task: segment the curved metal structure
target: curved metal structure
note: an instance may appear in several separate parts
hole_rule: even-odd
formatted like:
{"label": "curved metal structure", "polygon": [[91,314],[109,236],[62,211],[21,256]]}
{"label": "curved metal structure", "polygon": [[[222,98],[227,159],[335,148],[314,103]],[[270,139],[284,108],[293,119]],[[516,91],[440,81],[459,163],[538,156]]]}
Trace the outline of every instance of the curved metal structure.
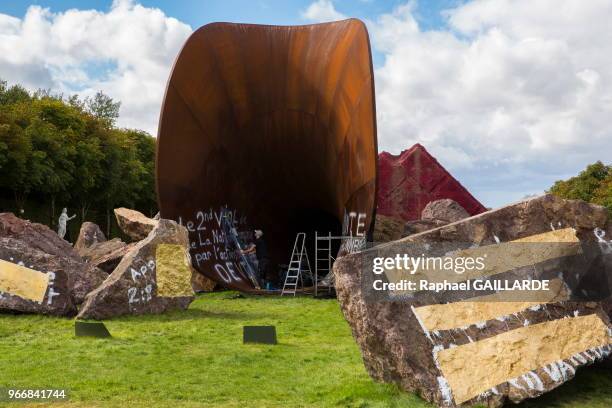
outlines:
{"label": "curved metal structure", "polygon": [[218,218],[224,206],[233,211],[238,230],[262,229],[267,243],[273,272],[276,264],[288,262],[296,232],[311,232],[362,235],[373,226],[377,151],[373,71],[369,40],[365,25],[360,20],[350,19],[338,22],[300,26],[272,26],[225,23],[214,23],[201,27],[188,39],[176,61],[168,83],[160,119],[157,147],[157,190],[161,217],[178,220],[189,229],[192,242],[192,262],[198,270],[228,287],[244,290],[252,289],[252,283],[241,271],[231,250],[226,250]]}

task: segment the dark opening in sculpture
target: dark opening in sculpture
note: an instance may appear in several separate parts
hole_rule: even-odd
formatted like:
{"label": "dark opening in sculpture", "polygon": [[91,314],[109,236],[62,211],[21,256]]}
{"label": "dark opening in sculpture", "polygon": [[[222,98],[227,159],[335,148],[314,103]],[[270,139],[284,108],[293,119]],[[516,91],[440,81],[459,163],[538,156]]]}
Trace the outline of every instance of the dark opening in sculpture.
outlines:
{"label": "dark opening in sculpture", "polygon": [[263,229],[268,244],[273,272],[277,264],[288,262],[296,232],[341,234],[344,222],[345,233],[364,234],[372,227],[375,205],[375,188],[377,151],[373,72],[367,31],[362,21],[352,19],[333,23],[299,26],[271,26],[224,23],[213,23],[200,28],[188,39],[178,57],[170,77],[161,114],[157,148],[157,182],[158,200],[162,217],[178,220],[189,229],[192,243],[192,262],[198,270],[226,286],[244,290],[252,289],[251,282],[234,267],[233,254],[225,252],[218,217],[223,205],[234,211],[239,230],[254,228]]}

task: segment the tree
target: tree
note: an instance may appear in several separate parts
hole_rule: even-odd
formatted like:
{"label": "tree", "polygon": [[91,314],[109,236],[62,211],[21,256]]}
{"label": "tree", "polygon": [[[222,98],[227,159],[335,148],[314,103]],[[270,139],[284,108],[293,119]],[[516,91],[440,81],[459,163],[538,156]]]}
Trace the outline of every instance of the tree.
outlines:
{"label": "tree", "polygon": [[75,155],[73,161],[74,166],[73,183],[70,188],[70,193],[79,205],[81,219],[83,222],[92,203],[101,199],[102,195],[101,191],[104,173],[103,168],[105,156],[102,150],[101,133],[106,132],[106,130],[100,127],[96,119],[90,118],[87,122],[84,134],[76,134],[72,140],[75,150]]}
{"label": "tree", "polygon": [[600,160],[590,165],[578,175],[567,180],[560,180],[554,183],[549,192],[564,198],[571,199],[578,199],[589,202],[606,206],[612,212],[612,166],[603,164]]}
{"label": "tree", "polygon": [[81,132],[84,126],[82,120],[74,110],[57,99],[46,97],[33,103],[38,116],[31,123],[26,130],[32,142],[33,149],[32,172],[34,186],[37,192],[49,199],[51,207],[51,225],[55,223],[56,203],[57,197],[67,198],[69,194],[69,188],[73,181],[73,176],[75,169],[74,161],[76,150],[73,142],[75,132]]}
{"label": "tree", "polygon": [[0,112],[0,144],[4,145],[6,152],[3,159],[4,163],[0,177],[0,186],[12,192],[19,212],[23,211],[27,195],[31,192],[33,185],[33,178],[29,171],[32,169],[32,146],[30,137],[24,130],[30,123],[32,119],[31,111],[28,101],[20,101],[9,105],[3,106]]}
{"label": "tree", "polygon": [[612,171],[601,183],[598,188],[594,191],[593,196],[592,202],[607,207],[609,211],[610,217],[612,217]]}
{"label": "tree", "polygon": [[0,127],[0,143],[6,146],[5,164],[2,169],[2,173],[0,176],[0,185],[13,193],[16,205],[20,212],[23,210],[27,196],[32,190],[32,178],[30,174],[32,154],[32,149],[31,142],[20,127],[13,125],[4,125]]}
{"label": "tree", "polygon": [[155,167],[156,139],[146,132],[138,130],[126,130],[127,136],[131,139],[135,146],[137,157],[141,167],[140,182],[138,186],[134,186],[138,189],[138,199],[136,207],[148,210],[149,216],[153,216],[157,211],[155,177]]}
{"label": "tree", "polygon": [[6,82],[0,80],[0,105],[8,105],[17,103],[21,102],[25,102],[30,101],[31,97],[27,90],[20,85],[14,85],[8,88]]}
{"label": "tree", "polygon": [[87,97],[85,100],[85,106],[88,112],[101,121],[109,128],[113,126],[119,116],[119,113],[121,102],[114,102],[114,100],[100,91],[92,97]]}
{"label": "tree", "polygon": [[114,128],[114,124],[118,116],[120,104],[101,92],[82,101],[76,94],[65,99],[49,90],[41,90],[31,93],[18,85],[9,86],[0,79],[0,194],[2,198],[13,196],[18,210],[23,210],[26,201],[50,204],[51,226],[55,222],[56,202],[74,200],[80,209],[81,218],[84,222],[90,208],[106,212],[107,232],[110,236],[111,212],[114,207],[122,205],[152,213],[156,210],[154,178],[155,139],[143,131]]}
{"label": "tree", "polygon": [[85,121],[83,112],[77,107],[72,106],[59,99],[51,97],[46,97],[34,101],[33,106],[38,117],[42,120],[55,126],[58,130],[63,131],[71,130],[79,134],[83,134],[85,130]]}
{"label": "tree", "polygon": [[134,142],[125,131],[119,130],[113,130],[105,133],[106,138],[103,142],[104,162],[103,188],[107,222],[107,234],[110,234],[110,215],[112,210],[119,205],[125,205],[133,208],[139,197],[139,191],[138,187],[141,181],[142,175],[145,171],[137,156],[136,147]]}

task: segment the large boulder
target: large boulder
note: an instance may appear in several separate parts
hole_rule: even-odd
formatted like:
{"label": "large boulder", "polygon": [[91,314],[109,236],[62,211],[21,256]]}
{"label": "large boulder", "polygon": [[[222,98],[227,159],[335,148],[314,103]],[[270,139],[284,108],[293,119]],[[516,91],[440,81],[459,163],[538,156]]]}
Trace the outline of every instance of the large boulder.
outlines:
{"label": "large boulder", "polygon": [[100,242],[105,242],[106,238],[104,234],[98,225],[92,222],[84,222],[81,226],[79,234],[75,244],[74,248],[82,257],[82,252],[93,245]]}
{"label": "large boulder", "polygon": [[85,259],[91,264],[99,268],[109,274],[115,269],[122,259],[136,244],[136,243],[127,244],[118,238],[115,238],[110,240],[96,243],[89,247],[84,249],[80,252],[83,258]]}
{"label": "large boulder", "polygon": [[471,215],[458,203],[451,199],[441,199],[430,202],[426,205],[421,214],[421,220],[439,220],[449,224],[469,217]]}
{"label": "large boulder", "polygon": [[79,255],[74,251],[70,243],[59,237],[56,232],[45,225],[28,221],[20,218],[11,213],[0,213],[0,237],[9,237],[21,240],[29,247],[36,249],[48,254],[79,259]]}
{"label": "large boulder", "polygon": [[[612,227],[608,222],[605,208],[579,201],[565,200],[547,195],[509,206],[340,258],[335,264],[336,288],[342,310],[360,347],[367,371],[376,380],[395,383],[404,390],[418,393],[427,400],[441,407],[460,407],[478,405],[498,407],[507,399],[515,402],[540,395],[571,379],[578,368],[605,359],[612,352],[612,326],[599,298],[592,296],[598,285],[584,285],[594,273],[599,275],[599,286],[606,286],[606,273],[610,274],[610,260],[597,253],[593,262],[585,263],[576,261],[587,257],[591,249],[612,245],[604,236],[610,237]],[[503,277],[512,282],[548,277],[552,290],[544,292],[522,292],[520,298],[512,292],[487,292],[483,295],[473,290],[408,290],[401,286],[385,292],[373,290],[373,281],[399,284],[412,276],[435,282],[441,277],[452,282],[499,280]],[[419,270],[412,274],[392,266],[381,275],[373,274],[376,260],[405,255],[414,259],[431,257],[458,258],[480,254],[485,266],[482,270],[436,275]]]}
{"label": "large boulder", "polygon": [[157,224],[159,220],[152,219],[137,211],[123,207],[114,209],[115,216],[119,227],[123,232],[135,241],[139,241],[145,239]]}
{"label": "large boulder", "polygon": [[99,320],[122,315],[158,314],[177,309],[186,309],[195,297],[191,284],[191,263],[189,253],[189,242],[187,229],[173,221],[162,219],[150,233],[147,238],[137,243],[123,258],[119,264],[100,287],[89,294],[79,313],[78,318]]}
{"label": "large boulder", "polygon": [[76,308],[73,301],[72,293],[72,283],[69,276],[64,270],[64,258],[48,254],[28,246],[23,241],[12,238],[0,237],[0,311],[32,313],[61,316],[70,316],[76,314]]}
{"label": "large boulder", "polygon": [[71,287],[70,292],[76,305],[84,301],[85,295],[100,285],[108,275],[93,265],[85,262],[68,242],[59,237],[56,233],[45,225],[31,222],[17,217],[11,213],[0,213],[0,237],[11,238],[22,242],[25,247],[54,256],[62,266],[62,270],[68,275]]}

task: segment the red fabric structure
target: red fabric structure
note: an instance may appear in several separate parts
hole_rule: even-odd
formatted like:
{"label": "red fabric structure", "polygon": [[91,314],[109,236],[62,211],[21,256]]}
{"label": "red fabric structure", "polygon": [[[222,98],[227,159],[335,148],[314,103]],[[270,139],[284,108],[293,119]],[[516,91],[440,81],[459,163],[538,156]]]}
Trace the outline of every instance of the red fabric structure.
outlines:
{"label": "red fabric structure", "polygon": [[429,202],[441,199],[451,199],[456,201],[472,216],[486,211],[485,207],[475,198],[420,144],[416,144],[409,149],[396,156],[386,152],[380,153],[378,159],[378,173],[377,214],[388,216],[407,221],[419,220],[423,209]]}

